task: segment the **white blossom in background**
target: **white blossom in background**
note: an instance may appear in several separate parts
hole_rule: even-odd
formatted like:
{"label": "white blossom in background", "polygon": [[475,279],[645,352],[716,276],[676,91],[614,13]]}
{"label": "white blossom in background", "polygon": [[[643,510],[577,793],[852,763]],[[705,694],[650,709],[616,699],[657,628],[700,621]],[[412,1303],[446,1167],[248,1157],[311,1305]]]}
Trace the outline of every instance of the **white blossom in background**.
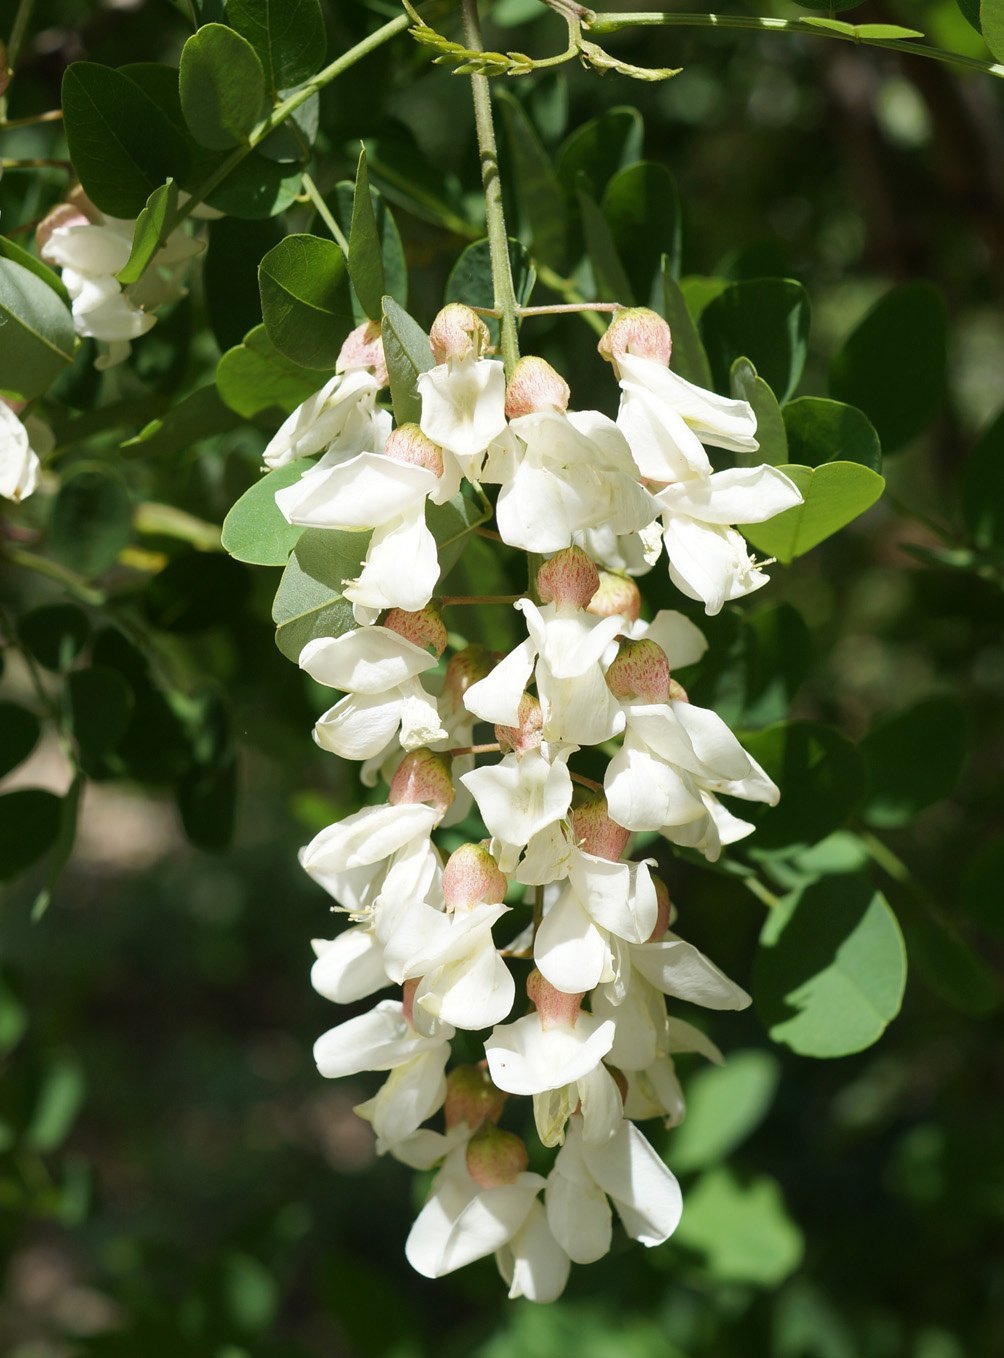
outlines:
{"label": "white blossom in background", "polygon": [[[699,664],[708,647],[700,628],[672,607],[647,620],[637,583],[667,546],[672,581],[711,613],[767,580],[734,525],[766,518],[799,501],[794,486],[771,467],[714,470],[707,446],[746,456],[756,450],[755,420],[748,404],[702,391],[670,371],[669,327],[646,311],[618,315],[600,347],[616,368],[622,396],[616,423],[596,411],[571,411],[568,384],[542,359],[522,359],[507,386],[484,324],[470,308],[452,303],[438,315],[429,338],[435,365],[417,378],[421,425],[392,425],[378,401],[387,380],[378,332],[363,325],[347,340],[336,375],[286,420],[264,452],[269,467],[317,457],[275,500],[288,522],[358,537],[358,556],[332,538],[357,626],[339,637],[315,637],[299,655],[303,671],[340,695],[314,726],[319,746],[360,763],[364,785],[388,784],[387,797],[325,828],[301,852],[301,863],[350,921],[335,937],[314,940],[313,987],[337,1005],[376,1000],[320,1037],[314,1053],[323,1076],[383,1076],[355,1111],[372,1124],[378,1153],[436,1174],[405,1245],[410,1264],[431,1279],[492,1255],[512,1296],[544,1303],[561,1295],[572,1263],[592,1263],[609,1251],[615,1215],[631,1238],[654,1247],[674,1232],[682,1210],[679,1185],[635,1123],[654,1120],[672,1129],[686,1114],[677,1059],[686,1052],[720,1063],[722,1053],[686,1009],[742,1010],[750,996],[672,927],[676,915],[652,861],[628,857],[634,832],[697,849],[710,859],[752,830],[721,798],[775,803],[779,791],[715,712],[692,704],[673,672]],[[473,608],[505,607],[508,598],[447,595],[425,509],[460,494],[484,503],[483,483],[495,493],[496,537],[534,555],[528,589],[513,603],[526,635],[504,655],[494,654],[464,633]],[[551,1156],[547,1173],[530,1172],[525,1133],[531,1110],[537,1139]],[[456,1033],[483,1051],[483,1061],[450,1066]]]}
{"label": "white blossom in background", "polygon": [[36,490],[40,468],[39,455],[47,453],[55,445],[51,432],[45,423],[30,415],[22,420],[9,403],[0,398],[0,496],[20,503]]}

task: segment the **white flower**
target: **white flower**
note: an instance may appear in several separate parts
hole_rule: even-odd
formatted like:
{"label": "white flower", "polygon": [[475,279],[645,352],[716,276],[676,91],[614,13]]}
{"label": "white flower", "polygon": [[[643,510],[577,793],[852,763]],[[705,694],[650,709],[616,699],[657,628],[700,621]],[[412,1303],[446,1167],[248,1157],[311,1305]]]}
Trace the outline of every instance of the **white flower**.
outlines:
{"label": "white flower", "polygon": [[533,1302],[544,1303],[556,1300],[564,1290],[570,1270],[570,1258],[554,1237],[543,1206],[535,1199],[523,1224],[504,1246],[496,1251],[496,1263],[502,1276],[509,1285],[509,1299],[524,1297]]}
{"label": "white flower", "polygon": [[454,1029],[444,1023],[432,1034],[422,1034],[407,1021],[401,1001],[382,1000],[372,1010],[347,1021],[324,1033],[314,1045],[314,1058],[321,1074],[328,1078],[339,1078],[367,1071],[389,1071],[406,1064],[421,1054],[439,1048],[454,1036]]}
{"label": "white flower", "polygon": [[324,748],[344,758],[364,760],[383,754],[399,740],[405,750],[415,749],[445,737],[435,700],[426,692],[417,676],[437,665],[437,659],[431,653],[387,627],[372,627],[348,632],[337,638],[316,638],[303,647],[299,665],[318,682],[344,691],[348,695],[321,716],[314,728],[315,741]]}
{"label": "white flower", "polygon": [[383,963],[383,948],[372,927],[356,926],[344,931],[332,940],[314,939],[311,944],[317,957],[311,971],[311,984],[319,994],[338,1004],[350,1004],[391,984]]}
{"label": "white flower", "polygon": [[40,465],[39,458],[29,441],[29,434],[25,425],[4,401],[0,398],[0,495],[16,502],[26,499],[36,488]]}
{"label": "white flower", "polygon": [[420,803],[370,806],[320,831],[299,853],[302,868],[350,912],[366,920],[389,877],[393,889],[417,892],[424,898],[439,868],[438,856],[429,835],[441,816],[439,809]]}
{"label": "white flower", "polygon": [[551,409],[520,416],[509,425],[519,440],[514,473],[507,475],[495,506],[499,531],[505,542],[530,552],[551,553],[571,546],[576,534],[602,526],[613,534],[633,534],[658,517],[658,506],[638,481],[628,445],[614,422],[595,410],[565,414]]}
{"label": "white flower", "polygon": [[590,1142],[584,1134],[582,1117],[572,1116],[566,1140],[557,1157],[545,1190],[546,1217],[554,1237],[575,1263],[593,1263],[609,1251],[611,1240],[611,1217],[607,1196],[612,1200],[628,1235],[649,1247],[663,1243],[675,1230],[682,1216],[682,1197],[677,1181],[639,1130],[629,1121],[622,1121],[613,1136],[601,1143]]}
{"label": "white flower", "polygon": [[441,1040],[437,1046],[428,1047],[392,1069],[387,1079],[375,1096],[353,1109],[358,1115],[371,1123],[377,1138],[377,1154],[393,1153],[397,1147],[409,1140],[425,1120],[433,1115],[442,1105],[446,1096],[445,1067],[451,1052],[449,1040]]}
{"label": "white flower", "polygon": [[523,848],[532,844],[536,837],[547,833],[567,815],[571,803],[572,783],[568,770],[561,755],[551,762],[542,748],[527,751],[524,755],[509,754],[496,765],[479,768],[462,776],[461,781],[473,795],[487,829],[497,843],[493,848],[502,871],[506,873],[513,871]]}
{"label": "white flower", "polygon": [[466,356],[451,359],[419,375],[417,381],[422,407],[420,427],[428,438],[454,455],[468,479],[475,479],[480,461],[490,444],[506,430],[504,365],[498,360],[477,358],[472,352]]}
{"label": "white flower", "polygon": [[324,452],[323,464],[328,465],[366,451],[376,453],[382,452],[391,428],[390,414],[376,408],[376,398],[380,388],[377,378],[368,371],[357,369],[335,376],[290,414],[268,444],[262,457],[269,467],[279,467],[293,460]]}

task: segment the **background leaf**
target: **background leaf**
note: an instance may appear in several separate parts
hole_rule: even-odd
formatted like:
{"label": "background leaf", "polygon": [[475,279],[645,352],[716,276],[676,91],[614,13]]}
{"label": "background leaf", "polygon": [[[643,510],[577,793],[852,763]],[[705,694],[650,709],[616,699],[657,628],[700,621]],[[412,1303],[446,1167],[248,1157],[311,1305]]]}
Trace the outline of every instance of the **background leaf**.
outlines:
{"label": "background leaf", "polygon": [[132,508],[128,490],[121,476],[107,465],[96,463],[77,463],[65,476],[54,503],[48,531],[49,550],[57,560],[86,576],[99,574],[113,564],[131,537]]}
{"label": "background leaf", "polygon": [[790,279],[755,279],[729,285],[702,310],[700,322],[701,333],[710,361],[716,390],[727,391],[731,364],[740,356],[748,357],[782,404],[793,394],[801,375],[807,353],[810,317],[809,298],[800,283]]}
{"label": "background leaf", "polygon": [[304,529],[287,522],[275,503],[275,492],[298,481],[309,464],[300,459],[269,472],[253,483],[229,510],[222,527],[222,545],[237,560],[252,564],[268,566],[285,566],[291,551]]}
{"label": "background leaf", "polygon": [[0,348],[0,389],[20,399],[32,399],[41,394],[72,361],[76,342],[71,313],[58,294],[33,272],[7,258],[0,258],[0,323],[4,340]]}
{"label": "background leaf", "polygon": [[353,325],[353,319],[347,284],[348,278],[344,256],[335,242],[301,234],[288,236],[266,254],[259,267],[259,281],[264,325],[269,338],[281,353],[303,367],[333,369],[343,342]]}
{"label": "background leaf", "polygon": [[818,397],[801,397],[786,404],[783,413],[790,462],[811,467],[834,461],[856,462],[878,473],[881,469],[881,446],[875,429],[862,411],[843,403]]}
{"label": "background leaf", "polygon": [[658,305],[661,292],[660,269],[664,258],[674,279],[679,277],[682,248],[682,215],[678,189],[670,171],[662,164],[642,161],[626,167],[611,178],[604,191],[601,206],[619,256],[623,262],[634,297],[640,305]]}
{"label": "background leaf", "polygon": [[226,0],[226,19],[238,33],[252,45],[259,58],[273,93],[296,86],[314,74],[324,64],[327,42],[323,17],[318,0]]}
{"label": "background leaf", "polygon": [[957,699],[948,694],[921,701],[882,720],[869,731],[858,746],[868,773],[868,793],[861,811],[863,819],[875,828],[886,829],[909,826],[922,810],[952,793],[962,773],[969,742],[969,731],[966,715]]}

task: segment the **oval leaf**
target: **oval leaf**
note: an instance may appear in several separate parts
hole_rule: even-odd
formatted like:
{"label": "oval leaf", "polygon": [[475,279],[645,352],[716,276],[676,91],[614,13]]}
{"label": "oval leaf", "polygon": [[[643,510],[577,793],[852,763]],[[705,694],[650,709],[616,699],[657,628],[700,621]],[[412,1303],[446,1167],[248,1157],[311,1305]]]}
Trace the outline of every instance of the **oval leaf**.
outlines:
{"label": "oval leaf", "polygon": [[91,625],[88,616],[75,604],[51,604],[32,610],[21,617],[18,624],[19,638],[39,663],[55,672],[64,672],[69,669],[90,639]]}
{"label": "oval leaf", "polygon": [[27,759],[35,747],[41,734],[41,728],[38,718],[31,712],[15,703],[4,701],[0,703],[0,778],[4,776]]}
{"label": "oval leaf", "polygon": [[791,396],[799,381],[806,358],[810,321],[809,300],[804,288],[795,280],[767,278],[742,281],[728,286],[708,303],[701,314],[700,327],[717,389],[727,391],[731,366],[737,357],[748,357],[782,404]]}
{"label": "oval leaf", "polygon": [[659,300],[658,286],[661,262],[666,259],[672,277],[679,277],[682,242],[682,215],[678,189],[670,171],[662,164],[643,161],[620,170],[609,182],[603,195],[601,206],[618,254],[624,265],[635,298],[644,306]]}
{"label": "oval leaf", "polygon": [[298,481],[306,468],[302,461],[295,461],[270,472],[254,483],[235,503],[224,520],[222,531],[222,543],[227,552],[238,560],[251,564],[270,566],[285,566],[292,550],[304,529],[287,522],[275,503],[275,492]]}
{"label": "oval leaf", "polygon": [[381,315],[381,302],[385,287],[380,237],[368,180],[365,148],[361,148],[358,160],[349,237],[348,267],[351,280],[364,311],[370,319],[379,319]]}
{"label": "oval leaf", "polygon": [[186,41],[181,55],[179,76],[182,110],[190,132],[199,144],[212,149],[226,149],[247,143],[250,134],[264,113],[267,102],[267,87],[261,61],[252,45],[236,31],[222,24],[212,23],[203,26]]}
{"label": "oval leaf", "polygon": [[778,806],[770,809],[751,807],[743,812],[758,825],[751,853],[796,853],[800,847],[814,844],[840,827],[861,800],[866,783],[862,759],[853,743],[835,729],[812,721],[783,722],[747,736],[743,744],[779,786],[782,795]]}
{"label": "oval leaf", "polygon": [[0,389],[21,400],[30,400],[42,394],[71,363],[76,342],[71,313],[58,294],[31,270],[7,258],[0,258],[0,328],[3,338],[0,348]]}
{"label": "oval leaf", "polygon": [[307,368],[293,362],[277,350],[261,324],[249,332],[242,343],[223,354],[217,367],[216,380],[220,397],[232,410],[249,419],[265,410],[276,409],[288,414],[323,386],[332,371]]}
{"label": "oval leaf", "polygon": [[882,477],[859,463],[836,461],[814,468],[790,465],[779,468],[795,482],[803,496],[803,503],[785,511],[764,523],[740,526],[740,530],[758,550],[785,563],[803,554],[845,526],[873,505],[881,496],[886,482]]}
{"label": "oval leaf", "polygon": [[49,525],[48,542],[53,556],[63,564],[87,576],[95,575],[111,566],[130,539],[132,507],[128,490],[122,478],[108,467],[97,463],[76,464],[66,476],[55,500]]}
{"label": "oval leaf", "polygon": [[411,316],[390,297],[384,297],[381,331],[395,418],[399,424],[419,421],[421,414],[421,403],[418,396],[416,382],[418,374],[432,368],[435,363],[428,336]]}
{"label": "oval leaf", "polygon": [[960,778],[967,754],[969,732],[965,711],[957,700],[947,695],[923,700],[877,724],[858,745],[869,775],[868,793],[861,815],[870,825],[884,829],[908,826],[920,811],[951,794]]}
{"label": "oval leaf", "polygon": [[227,0],[226,15],[229,23],[256,51],[272,92],[301,84],[324,64],[327,42],[323,17],[318,0]]}
{"label": "oval leaf", "polygon": [[41,858],[56,841],[60,827],[62,799],[49,791],[32,788],[18,790],[0,795],[0,881],[10,880]]}
{"label": "oval leaf", "polygon": [[862,411],[840,402],[817,397],[802,397],[790,402],[784,407],[783,416],[790,458],[793,463],[813,467],[836,460],[858,463],[876,472],[881,470],[881,445],[874,427]]}
{"label": "oval leaf", "polygon": [[315,369],[334,368],[342,344],[353,324],[345,258],[335,242],[304,234],[288,236],[266,254],[259,267],[259,283],[264,324],[269,337],[279,351],[298,364]]}

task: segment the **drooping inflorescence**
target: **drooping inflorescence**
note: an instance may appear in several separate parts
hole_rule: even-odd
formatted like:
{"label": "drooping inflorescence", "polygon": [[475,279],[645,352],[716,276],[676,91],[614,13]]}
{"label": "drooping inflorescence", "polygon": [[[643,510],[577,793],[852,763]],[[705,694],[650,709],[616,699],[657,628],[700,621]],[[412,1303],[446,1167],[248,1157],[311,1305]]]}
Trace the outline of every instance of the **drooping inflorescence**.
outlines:
{"label": "drooping inflorescence", "polygon": [[[667,1006],[667,998],[715,1009],[743,1009],[750,998],[671,928],[675,911],[651,861],[625,859],[633,832],[655,832],[710,859],[754,829],[719,798],[775,803],[778,789],[716,714],[691,703],[673,672],[700,659],[707,646],[701,631],[677,610],[643,620],[636,578],[653,569],[665,545],[672,582],[711,614],[767,582],[735,524],[762,521],[801,501],[794,483],[769,465],[713,471],[705,444],[747,454],[757,449],[751,406],[697,388],[672,372],[669,326],[646,309],[620,312],[599,345],[622,387],[618,418],[570,409],[570,388],[542,358],[522,358],[507,383],[483,322],[469,308],[453,303],[439,314],[429,336],[437,365],[420,377],[421,422],[395,426],[377,401],[387,377],[376,327],[363,326],[346,342],[337,376],[286,420],[264,454],[270,467],[321,454],[275,501],[291,524],[370,534],[358,576],[343,583],[357,626],[339,636],[313,639],[299,657],[305,672],[344,695],[316,721],[314,737],[323,748],[361,763],[364,783],[386,782],[387,796],[321,831],[301,852],[302,865],[352,921],[335,939],[315,941],[314,988],[339,1005],[393,992],[319,1038],[314,1055],[325,1077],[387,1072],[380,1090],[356,1111],[373,1125],[378,1151],[437,1174],[405,1247],[412,1266],[432,1278],[493,1253],[513,1295],[545,1302],[561,1294],[572,1262],[592,1263],[609,1250],[614,1211],[628,1235],[650,1246],[666,1240],[681,1218],[680,1188],[636,1122],[679,1123],[685,1108],[672,1058],[681,1051],[723,1059],[706,1035]],[[440,596],[440,559],[426,509],[452,499],[464,484],[498,487],[494,508],[498,537],[530,555],[532,579],[515,603],[525,637],[505,656],[451,642]],[[546,1175],[533,1171],[513,1098],[528,1097],[539,1142],[555,1151]],[[482,1035],[484,1060],[448,1066],[457,1029]],[[602,784],[576,770],[577,754],[591,747],[608,758]],[[448,856],[435,840],[445,826],[465,841]]]}

